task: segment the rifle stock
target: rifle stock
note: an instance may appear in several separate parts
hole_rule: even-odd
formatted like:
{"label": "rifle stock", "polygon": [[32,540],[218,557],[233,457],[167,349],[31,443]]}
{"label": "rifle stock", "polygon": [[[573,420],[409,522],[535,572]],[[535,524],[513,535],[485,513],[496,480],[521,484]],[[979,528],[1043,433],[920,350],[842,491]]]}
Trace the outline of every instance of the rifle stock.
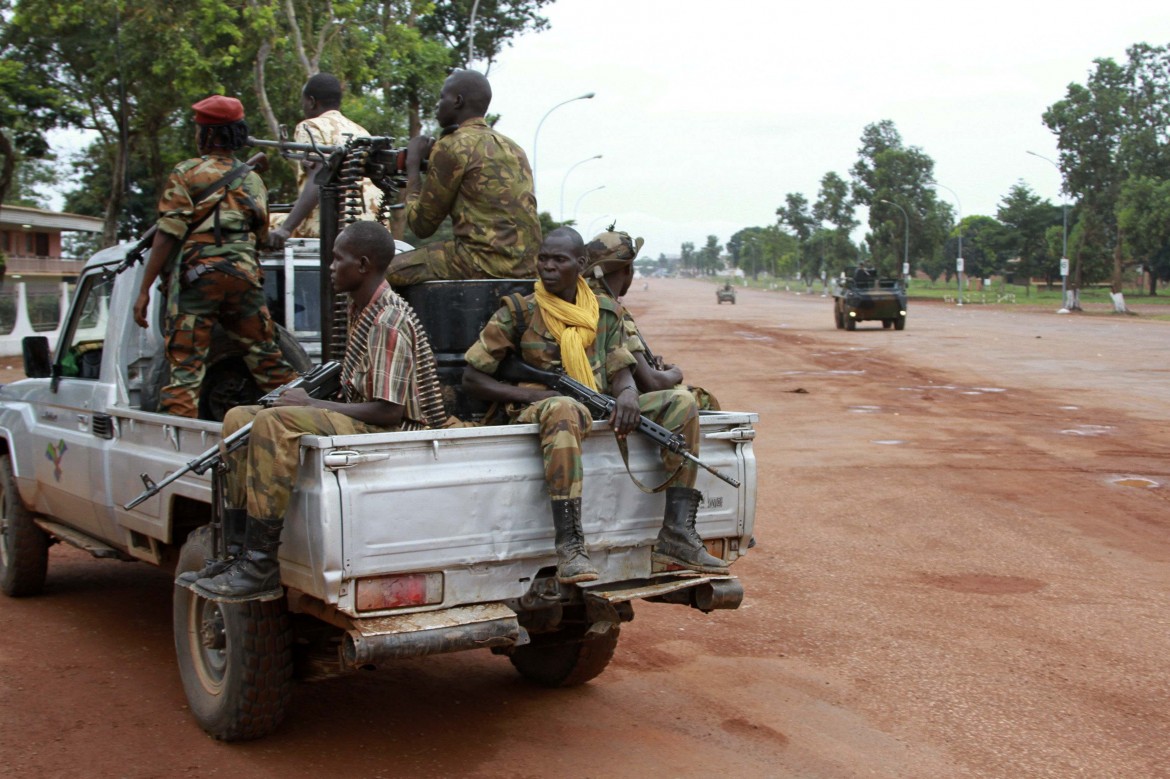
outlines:
{"label": "rifle stock", "polygon": [[[501,364],[496,374],[497,378],[513,382],[539,383],[580,402],[598,417],[608,417],[617,403],[613,397],[592,390],[564,373],[540,370],[513,356],[509,356]],[[706,470],[718,478],[736,488],[740,487],[740,482],[704,463],[687,449],[685,438],[640,415],[637,430],[647,436],[656,444]]]}
{"label": "rifle stock", "polygon": [[[124,505],[124,509],[131,510],[188,473],[202,474],[211,468],[219,465],[225,456],[246,445],[252,426],[251,422],[228,436],[219,444],[208,449],[156,484],[146,472],[140,475],[146,489],[130,502]],[[257,404],[269,408],[281,393],[292,388],[302,388],[312,396],[318,398],[329,397],[339,390],[341,365],[336,361],[328,361],[261,397]]]}

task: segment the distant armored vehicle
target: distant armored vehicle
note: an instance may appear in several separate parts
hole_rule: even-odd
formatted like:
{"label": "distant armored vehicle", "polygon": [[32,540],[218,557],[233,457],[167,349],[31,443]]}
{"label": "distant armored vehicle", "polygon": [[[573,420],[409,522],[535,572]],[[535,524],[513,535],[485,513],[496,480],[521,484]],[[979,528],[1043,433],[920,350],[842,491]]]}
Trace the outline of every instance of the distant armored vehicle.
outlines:
{"label": "distant armored vehicle", "polygon": [[836,328],[854,331],[859,321],[881,321],[883,328],[905,329],[907,298],[906,289],[902,281],[896,278],[879,278],[875,270],[862,266],[845,271],[833,283],[834,313]]}

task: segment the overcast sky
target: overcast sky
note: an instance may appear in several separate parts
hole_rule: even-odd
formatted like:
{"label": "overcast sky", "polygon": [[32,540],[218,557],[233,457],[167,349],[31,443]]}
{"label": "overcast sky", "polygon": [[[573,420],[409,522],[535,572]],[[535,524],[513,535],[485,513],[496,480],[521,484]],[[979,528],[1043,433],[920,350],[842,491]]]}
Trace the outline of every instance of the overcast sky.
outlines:
{"label": "overcast sky", "polygon": [[[723,243],[742,227],[771,224],[787,192],[799,191],[815,201],[821,177],[830,170],[848,178],[865,124],[893,119],[906,144],[920,147],[935,160],[936,180],[957,193],[963,215],[992,214],[1013,183],[1021,179],[1042,196],[1060,204],[1058,170],[1025,152],[1029,150],[1056,160],[1055,139],[1040,120],[1045,108],[1064,97],[1069,82],[1083,83],[1096,57],[1124,59],[1125,49],[1135,42],[1170,44],[1170,14],[1166,0],[1122,0],[1087,6],[1075,3],[986,0],[982,2],[779,2],[775,0],[558,0],[544,10],[552,26],[547,32],[526,35],[501,54],[489,73],[494,93],[492,111],[503,115],[497,128],[523,146],[535,164],[539,207],[561,218],[575,218],[586,239],[616,217],[618,228],[645,237],[647,256],[676,255],[685,240],[701,246],[712,233]],[[537,126],[554,105],[591,91],[596,98],[571,102],[546,115],[534,150]]]}

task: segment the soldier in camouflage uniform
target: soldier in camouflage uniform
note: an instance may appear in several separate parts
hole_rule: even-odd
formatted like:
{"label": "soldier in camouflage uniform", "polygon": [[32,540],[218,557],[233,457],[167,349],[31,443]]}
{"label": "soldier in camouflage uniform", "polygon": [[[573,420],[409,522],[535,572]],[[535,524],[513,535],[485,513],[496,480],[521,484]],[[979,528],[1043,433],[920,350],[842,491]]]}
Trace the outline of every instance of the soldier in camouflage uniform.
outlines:
{"label": "soldier in camouflage uniform", "polygon": [[227,602],[279,598],[282,593],[277,556],[281,532],[299,468],[299,439],[303,434],[340,435],[442,427],[446,421],[433,353],[411,307],[389,287],[383,276],[395,250],[392,235],[376,222],[360,221],[349,226],[337,237],[330,269],[334,290],[350,294],[349,333],[340,379],[345,402],[311,398],[302,388],[284,390],[272,408],[238,407],[229,410],[222,429],[225,437],[252,422],[246,446],[231,455],[225,495],[228,527],[246,513],[244,550],[231,563],[213,562],[201,571],[180,575],[178,582],[205,597]]}
{"label": "soldier in camouflage uniform", "polygon": [[[603,309],[581,275],[585,265],[585,249],[580,235],[565,226],[549,234],[541,246],[537,262],[539,277],[535,294],[526,297],[518,318],[507,305],[496,312],[466,355],[464,386],[470,393],[485,400],[507,404],[510,422],[539,424],[546,483],[551,502],[558,560],[557,579],[565,583],[592,581],[600,576],[590,560],[581,525],[582,472],[581,445],[593,422],[586,406],[545,388],[507,385],[492,376],[509,353],[519,354],[524,361],[542,370],[564,369],[573,378],[601,392],[611,394],[617,402],[609,422],[620,439],[636,429],[640,414],[685,437],[691,454],[698,455],[699,425],[694,399],[686,390],[673,389],[638,395],[630,370],[634,363],[619,317]],[[661,457],[669,474],[664,521],[651,557],[661,569],[680,568],[725,574],[725,562],[708,554],[694,527],[701,493],[694,489],[696,466],[664,449]]]}
{"label": "soldier in camouflage uniform", "polygon": [[[136,323],[146,329],[150,287],[161,274],[166,295],[165,351],[170,367],[170,383],[160,391],[160,406],[165,412],[195,418],[214,325],[218,322],[230,338],[245,349],[244,360],[259,389],[266,391],[280,387],[295,375],[276,342],[275,326],[266,305],[255,247],[267,234],[267,190],[255,171],[239,175],[195,203],[197,196],[243,166],[231,154],[246,143],[247,133],[242,104],[234,98],[216,95],[194,104],[197,142],[202,157],[181,162],[170,174],[159,202],[160,219],[133,312]],[[181,250],[178,261],[171,260]]]}
{"label": "soldier in camouflage uniform", "polygon": [[[365,128],[341,114],[342,87],[339,80],[329,73],[319,73],[306,80],[301,93],[301,106],[305,120],[297,124],[294,133],[294,142],[304,144],[314,143],[320,146],[338,146],[346,144],[347,137],[368,137],[369,133]],[[289,237],[319,238],[319,188],[313,176],[322,164],[316,161],[303,160],[297,170],[298,197],[289,215],[273,215],[268,244],[273,249],[281,249]],[[362,220],[377,220],[383,193],[367,178],[363,178],[361,183],[362,199],[362,211],[355,217]]]}
{"label": "soldier in camouflage uniform", "polygon": [[613,230],[612,224],[609,229],[598,234],[586,245],[587,257],[586,279],[605,307],[612,306],[622,321],[628,340],[627,347],[635,357],[636,364],[632,370],[638,391],[647,392],[682,386],[693,394],[700,410],[718,411],[721,407],[714,395],[701,387],[684,385],[683,373],[678,366],[666,363],[659,357],[651,353],[631,314],[618,300],[627,293],[634,277],[633,263],[643,244],[643,238],[632,239],[628,233]]}
{"label": "soldier in camouflage uniform", "polygon": [[[475,71],[458,70],[445,81],[435,115],[445,132],[438,141],[419,135],[408,143],[406,165],[408,179],[404,194],[407,224],[418,238],[431,236],[449,214],[453,223],[454,240],[432,244],[399,256],[392,264],[387,278],[396,288],[435,279],[532,278],[535,274],[535,260],[541,236],[531,170],[523,150],[511,140],[490,128],[484,120],[492,95],[487,79]],[[422,160],[429,160],[425,179],[420,172]]]}

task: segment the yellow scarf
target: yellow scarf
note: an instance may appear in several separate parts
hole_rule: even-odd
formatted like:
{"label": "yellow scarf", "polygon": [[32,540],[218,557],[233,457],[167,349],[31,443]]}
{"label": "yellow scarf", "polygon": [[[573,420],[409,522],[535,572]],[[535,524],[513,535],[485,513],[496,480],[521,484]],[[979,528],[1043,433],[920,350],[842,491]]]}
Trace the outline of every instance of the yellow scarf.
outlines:
{"label": "yellow scarf", "polygon": [[560,346],[562,364],[570,377],[596,391],[597,387],[587,355],[585,350],[596,340],[599,306],[597,298],[584,279],[578,277],[576,291],[576,303],[570,303],[546,291],[542,283],[537,281],[535,287],[535,300],[542,313],[545,324]]}

